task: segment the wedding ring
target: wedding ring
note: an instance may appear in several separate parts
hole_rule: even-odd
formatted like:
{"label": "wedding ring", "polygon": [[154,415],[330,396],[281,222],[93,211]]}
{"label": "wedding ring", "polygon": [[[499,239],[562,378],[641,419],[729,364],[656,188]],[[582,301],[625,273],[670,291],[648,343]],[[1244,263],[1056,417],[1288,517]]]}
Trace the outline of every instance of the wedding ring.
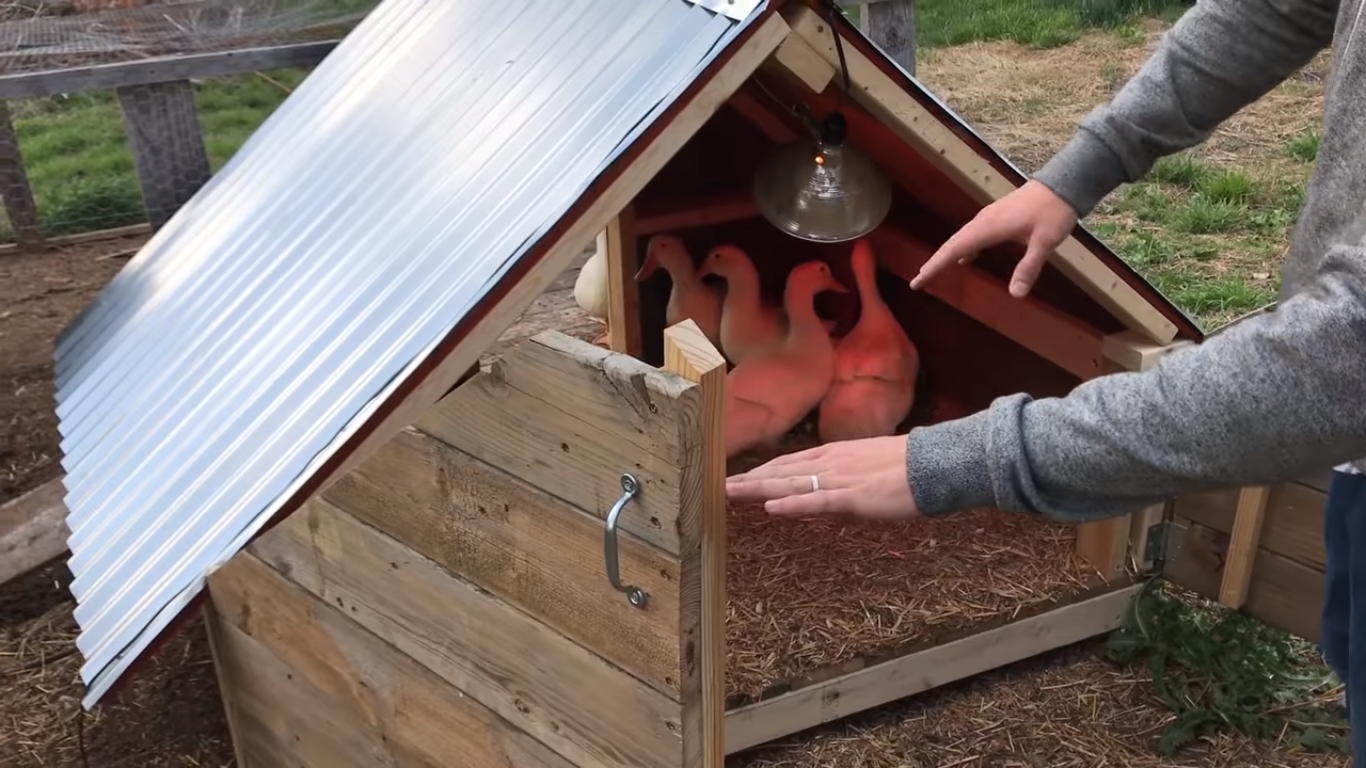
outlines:
{"label": "wedding ring", "polygon": [[813,474],[810,477],[812,488],[812,493],[819,491],[820,489],[819,481],[817,476]]}

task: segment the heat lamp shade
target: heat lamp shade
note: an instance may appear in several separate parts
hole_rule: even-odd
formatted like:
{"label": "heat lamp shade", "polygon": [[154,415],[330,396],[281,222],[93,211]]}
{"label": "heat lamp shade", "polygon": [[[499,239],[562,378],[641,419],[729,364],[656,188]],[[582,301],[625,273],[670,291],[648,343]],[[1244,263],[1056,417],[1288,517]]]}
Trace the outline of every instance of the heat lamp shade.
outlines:
{"label": "heat lamp shade", "polygon": [[754,177],[753,191],[760,213],[773,225],[792,236],[814,242],[843,242],[864,236],[877,227],[889,213],[891,202],[891,183],[868,156],[845,144],[828,145],[799,141],[781,145],[767,158]]}

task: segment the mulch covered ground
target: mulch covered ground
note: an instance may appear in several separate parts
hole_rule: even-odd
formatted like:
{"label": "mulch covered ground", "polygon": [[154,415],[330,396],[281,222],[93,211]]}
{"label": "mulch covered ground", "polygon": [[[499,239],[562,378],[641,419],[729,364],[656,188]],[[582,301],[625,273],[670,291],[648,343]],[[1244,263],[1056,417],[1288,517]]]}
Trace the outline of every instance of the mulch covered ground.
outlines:
{"label": "mulch covered ground", "polygon": [[1269,741],[1256,742],[1236,735],[1205,738],[1167,759],[1157,754],[1157,742],[1172,715],[1156,700],[1148,677],[1124,670],[1104,659],[1101,642],[1093,640],[874,711],[854,720],[800,734],[734,760],[736,768],[1091,768],[1345,768],[1349,762],[1342,756],[1298,753]]}
{"label": "mulch covered ground", "polygon": [[[203,630],[197,622],[159,651],[127,689],[96,714],[84,714],[81,709],[80,658],[73,643],[77,630],[67,589],[71,576],[60,560],[0,587],[0,767],[17,768],[32,766],[120,766],[154,768],[165,766],[226,766],[233,761]],[[51,357],[54,338],[100,290],[147,237],[135,236],[61,248],[49,253],[26,255],[0,254],[0,504],[61,475],[59,443],[54,412]]]}

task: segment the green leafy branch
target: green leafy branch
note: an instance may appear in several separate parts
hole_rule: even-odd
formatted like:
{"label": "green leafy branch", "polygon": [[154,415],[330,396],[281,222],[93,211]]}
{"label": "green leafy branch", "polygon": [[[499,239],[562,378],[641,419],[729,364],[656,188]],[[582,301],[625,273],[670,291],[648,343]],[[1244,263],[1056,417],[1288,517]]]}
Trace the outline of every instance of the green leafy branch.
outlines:
{"label": "green leafy branch", "polygon": [[1155,691],[1175,716],[1159,739],[1158,750],[1168,756],[1203,735],[1228,729],[1256,739],[1272,739],[1309,752],[1348,752],[1348,726],[1336,703],[1339,687],[1331,673],[1320,661],[1313,646],[1245,615],[1216,604],[1195,606],[1170,593],[1156,578],[1139,593],[1122,628],[1113,633],[1107,642],[1109,658],[1128,667],[1147,661]]}

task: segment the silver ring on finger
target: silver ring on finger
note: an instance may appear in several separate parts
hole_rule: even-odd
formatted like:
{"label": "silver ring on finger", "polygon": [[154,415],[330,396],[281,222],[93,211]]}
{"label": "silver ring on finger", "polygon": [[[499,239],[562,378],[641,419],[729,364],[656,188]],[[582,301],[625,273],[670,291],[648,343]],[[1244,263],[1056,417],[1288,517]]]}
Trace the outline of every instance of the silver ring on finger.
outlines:
{"label": "silver ring on finger", "polygon": [[818,492],[820,489],[820,485],[818,475],[812,474],[810,478],[812,488],[811,493]]}

